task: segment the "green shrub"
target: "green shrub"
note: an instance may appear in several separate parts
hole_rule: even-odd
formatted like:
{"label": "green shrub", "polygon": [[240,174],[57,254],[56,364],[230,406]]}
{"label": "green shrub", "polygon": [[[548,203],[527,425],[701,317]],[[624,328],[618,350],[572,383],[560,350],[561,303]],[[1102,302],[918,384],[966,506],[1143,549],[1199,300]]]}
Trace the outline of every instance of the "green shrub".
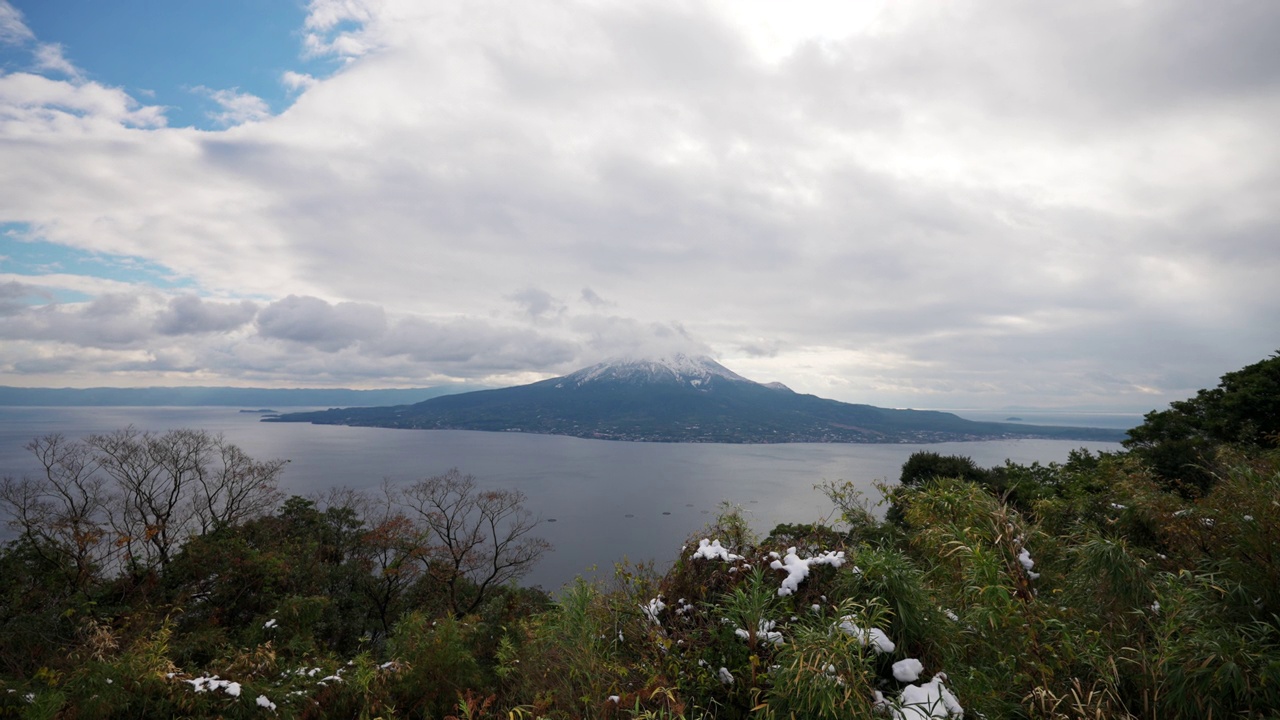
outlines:
{"label": "green shrub", "polygon": [[473,627],[464,620],[456,620],[448,615],[433,619],[419,612],[411,612],[400,619],[388,641],[388,653],[403,666],[389,681],[389,690],[395,706],[405,717],[440,717],[452,710],[465,690],[484,687],[480,665],[471,652]]}

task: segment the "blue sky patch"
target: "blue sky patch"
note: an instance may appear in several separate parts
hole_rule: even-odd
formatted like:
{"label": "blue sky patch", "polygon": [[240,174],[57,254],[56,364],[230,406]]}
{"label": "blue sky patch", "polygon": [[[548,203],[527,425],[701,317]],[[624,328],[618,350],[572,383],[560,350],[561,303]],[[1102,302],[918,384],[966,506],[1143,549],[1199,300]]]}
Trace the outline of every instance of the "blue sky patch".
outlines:
{"label": "blue sky patch", "polygon": [[[59,43],[65,57],[89,80],[124,89],[141,103],[165,106],[169,125],[216,129],[225,125],[214,118],[222,110],[210,93],[235,89],[262,98],[275,115],[289,106],[296,93],[283,86],[281,75],[288,70],[323,78],[338,68],[339,62],[329,58],[302,59],[303,25],[307,12],[301,0],[10,0],[39,43]],[[0,47],[0,68],[7,72],[34,70],[34,42],[20,47]]]}
{"label": "blue sky patch", "polygon": [[[30,233],[29,226],[19,223],[0,224],[0,272],[34,277],[51,274],[66,274],[104,279],[167,290],[182,289],[194,289],[195,284],[192,279],[179,276],[164,266],[138,257],[90,252],[42,240],[27,241],[20,239]],[[81,293],[68,291],[57,293],[57,300],[72,301],[89,299]]]}

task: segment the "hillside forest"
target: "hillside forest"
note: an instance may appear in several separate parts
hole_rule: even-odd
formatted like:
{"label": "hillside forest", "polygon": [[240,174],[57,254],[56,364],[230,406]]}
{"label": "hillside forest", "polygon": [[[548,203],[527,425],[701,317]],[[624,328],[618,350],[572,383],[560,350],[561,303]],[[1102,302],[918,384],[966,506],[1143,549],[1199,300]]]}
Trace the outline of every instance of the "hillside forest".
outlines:
{"label": "hillside forest", "polygon": [[620,562],[606,580],[578,580],[551,594],[518,582],[549,548],[516,491],[494,491],[459,470],[370,494],[340,490],[313,497],[281,497],[276,485],[285,463],[252,458],[219,437],[196,429],[154,434],[130,428],[84,438],[38,437],[28,445],[44,472],[0,482],[0,507],[16,538],[0,551],[0,716],[36,718],[827,718],[1272,718],[1280,701],[1280,354],[1223,376],[1218,386],[1148,414],[1117,453],[1073,452],[1064,463],[979,467],[966,457],[917,452],[882,490],[884,507],[872,507],[847,482],[822,482],[831,509],[827,521],[753,528],[732,505],[689,538],[672,537],[670,568]]}

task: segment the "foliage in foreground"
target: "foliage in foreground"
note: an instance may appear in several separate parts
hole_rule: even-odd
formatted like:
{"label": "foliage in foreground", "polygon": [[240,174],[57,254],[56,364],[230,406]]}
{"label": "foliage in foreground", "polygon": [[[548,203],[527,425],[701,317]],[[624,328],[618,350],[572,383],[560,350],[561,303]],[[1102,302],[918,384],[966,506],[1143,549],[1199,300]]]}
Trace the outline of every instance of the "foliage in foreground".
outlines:
{"label": "foliage in foreground", "polygon": [[[576,581],[551,602],[543,593],[451,571],[458,568],[402,504],[348,494],[320,500],[292,498],[273,510],[194,532],[155,562],[126,564],[113,575],[76,554],[76,535],[63,526],[25,535],[0,552],[0,713],[30,717],[747,718],[951,717],[1082,718],[1268,717],[1280,706],[1280,458],[1271,434],[1199,432],[1195,463],[1157,468],[1149,451],[1096,455],[1078,450],[1063,464],[979,468],[967,459],[920,452],[904,466],[902,482],[882,489],[889,507],[882,521],[845,482],[821,486],[836,510],[828,522],[780,525],[760,538],[739,511],[728,506],[713,524],[686,540],[668,571],[620,565],[611,580]],[[1276,366],[1269,361],[1232,375],[1232,387],[1253,387]],[[1266,428],[1267,418],[1229,422],[1204,411],[1213,427]],[[1235,399],[1232,408],[1264,408],[1269,405]]]}

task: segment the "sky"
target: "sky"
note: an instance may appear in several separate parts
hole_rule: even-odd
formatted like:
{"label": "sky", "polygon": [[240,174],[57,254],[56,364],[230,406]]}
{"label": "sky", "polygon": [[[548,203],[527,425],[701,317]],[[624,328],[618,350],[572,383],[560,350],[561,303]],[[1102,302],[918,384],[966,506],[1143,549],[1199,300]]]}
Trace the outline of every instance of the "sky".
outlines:
{"label": "sky", "polygon": [[1280,348],[1280,4],[1269,0],[883,1],[649,0],[432,0],[0,0],[0,386],[56,387],[209,385],[366,388],[518,384],[563,374],[605,358],[704,352],[746,377],[845,401],[918,408],[1062,408],[1140,412],[1165,406]]}

